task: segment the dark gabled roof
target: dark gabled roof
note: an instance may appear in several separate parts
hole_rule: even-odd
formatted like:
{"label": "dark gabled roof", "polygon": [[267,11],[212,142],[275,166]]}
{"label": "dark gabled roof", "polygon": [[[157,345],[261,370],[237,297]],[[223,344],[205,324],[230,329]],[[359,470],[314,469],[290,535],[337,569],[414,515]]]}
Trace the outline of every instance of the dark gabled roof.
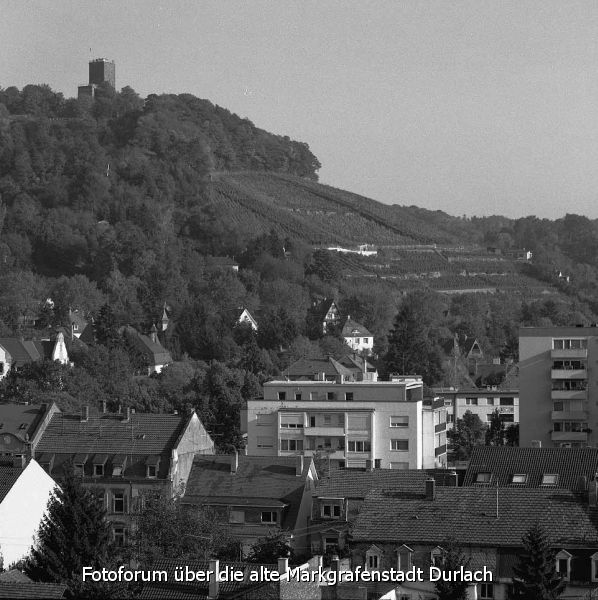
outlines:
{"label": "dark gabled roof", "polygon": [[103,413],[90,408],[88,421],[82,421],[81,415],[58,413],[54,414],[36,448],[36,454],[47,453],[66,453],[73,454],[80,453],[92,455],[97,453],[116,454],[160,454],[173,448],[177,439],[187,425],[190,417],[185,415],[145,413],[131,413],[129,421],[125,421],[125,414]]}
{"label": "dark gabled roof", "polygon": [[[167,571],[167,582],[154,582],[145,584],[139,598],[143,600],[208,600],[209,582],[177,582],[174,575],[177,568],[188,566],[190,571],[199,572],[207,572],[210,568],[209,561],[177,561],[169,559],[162,559],[156,561],[152,566],[153,571]],[[271,565],[241,562],[229,562],[219,561],[219,571],[238,572],[242,571],[244,575],[243,581],[220,581],[218,598],[227,598],[250,588],[258,588],[264,585],[263,577],[253,577],[259,581],[250,581],[251,573],[261,573],[262,568],[271,571],[277,571],[277,565]]]}
{"label": "dark gabled roof", "polygon": [[363,500],[372,489],[389,490],[421,493],[425,488],[425,481],[431,477],[423,470],[407,470],[375,469],[371,471],[365,471],[354,469],[340,469],[331,471],[328,477],[318,481],[315,496],[322,497],[356,498]]}
{"label": "dark gabled roof", "polygon": [[351,370],[346,367],[331,357],[325,359],[315,358],[301,358],[289,366],[285,373],[289,379],[303,379],[314,380],[316,373],[324,373],[327,379],[335,379],[337,375],[343,375],[346,377],[352,377],[355,370]]}
{"label": "dark gabled roof", "polygon": [[24,441],[26,440],[26,433],[31,440],[37,428],[46,409],[44,405],[26,405],[20,404],[8,403],[6,404],[0,404],[0,434],[11,433],[15,435]]}
{"label": "dark gabled roof", "polygon": [[[592,480],[598,471],[598,448],[541,448],[500,446],[496,447],[478,446],[474,447],[464,481],[465,487],[475,484],[477,473],[493,473],[491,484],[495,486],[497,479],[499,486],[540,487],[544,474],[559,474],[557,487],[573,490],[579,489],[580,479],[585,477],[587,482]],[[511,484],[513,474],[527,474],[526,484]]]}
{"label": "dark gabled roof", "polygon": [[2,502],[17,480],[23,471],[21,468],[14,467],[12,463],[12,458],[9,465],[7,460],[0,462],[0,502]]}
{"label": "dark gabled roof", "polygon": [[12,582],[0,581],[0,598],[33,600],[38,599],[59,599],[63,598],[67,589],[65,585],[49,583],[29,582]]}
{"label": "dark gabled roof", "polygon": [[168,350],[164,348],[157,338],[154,342],[150,337],[140,333],[131,326],[124,327],[124,332],[127,337],[137,348],[137,349],[147,357],[151,365],[161,365],[172,362],[172,358]]}
{"label": "dark gabled roof", "polygon": [[35,361],[39,360],[43,357],[31,341],[28,342],[17,338],[0,338],[0,344],[11,356],[13,365],[20,366]]}
{"label": "dark gabled roof", "polygon": [[372,337],[372,334],[364,326],[348,317],[343,326],[341,335],[344,337]]}
{"label": "dark gabled roof", "polygon": [[312,459],[303,459],[303,470],[301,476],[296,476],[296,468],[298,457],[262,457],[239,455],[236,474],[231,474],[231,465],[235,455],[200,455],[195,457],[187,483],[182,503],[201,505],[215,503],[223,504],[229,498],[229,505],[248,504],[252,501],[263,506],[270,505],[272,500],[280,501],[288,506],[283,518],[283,527],[294,527]]}
{"label": "dark gabled roof", "polygon": [[467,337],[460,345],[463,355],[468,355],[472,350],[476,344],[482,353],[483,351],[477,339],[472,337]]}
{"label": "dark gabled roof", "polygon": [[0,582],[30,582],[32,581],[25,573],[15,568],[10,569],[10,570],[0,573]]}
{"label": "dark gabled roof", "polygon": [[[523,535],[537,520],[548,525],[548,534],[553,545],[598,545],[598,508],[588,506],[586,496],[562,489],[466,487],[446,487],[436,486],[436,499],[428,501],[422,493],[418,499],[411,494],[395,493],[376,490],[369,493],[354,523],[352,534],[354,541],[429,544],[440,544],[448,538],[455,538],[464,545],[499,547],[520,547]],[[496,517],[497,493],[498,497],[498,518]]]}
{"label": "dark gabled roof", "polygon": [[35,348],[40,357],[41,358],[51,360],[53,352],[57,342],[47,339],[44,340],[35,340],[31,342]]}
{"label": "dark gabled roof", "polygon": [[367,359],[355,353],[347,354],[340,358],[338,362],[355,373],[362,373],[365,367],[366,372],[375,372],[377,371],[376,367],[366,360]]}

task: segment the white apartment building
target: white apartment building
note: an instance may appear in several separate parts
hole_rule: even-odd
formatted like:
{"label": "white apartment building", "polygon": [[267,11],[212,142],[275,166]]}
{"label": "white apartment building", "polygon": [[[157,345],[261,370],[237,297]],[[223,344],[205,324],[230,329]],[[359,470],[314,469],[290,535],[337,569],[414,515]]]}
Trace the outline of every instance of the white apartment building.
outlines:
{"label": "white apartment building", "polygon": [[483,389],[459,389],[433,388],[434,394],[439,397],[444,399],[447,412],[447,429],[453,428],[456,421],[463,418],[464,414],[468,411],[479,416],[480,420],[484,423],[489,423],[495,410],[499,411],[501,419],[506,426],[519,423],[519,389],[500,389],[495,388]]}
{"label": "white apartment building", "polygon": [[249,455],[282,456],[301,454],[306,456],[327,457],[333,467],[361,467],[411,469],[440,467],[446,465],[446,413],[442,399],[424,403],[422,382],[420,377],[397,378],[389,382],[375,381],[346,382],[340,376],[338,381],[273,381],[265,383],[263,398],[249,400],[247,407],[247,451]]}

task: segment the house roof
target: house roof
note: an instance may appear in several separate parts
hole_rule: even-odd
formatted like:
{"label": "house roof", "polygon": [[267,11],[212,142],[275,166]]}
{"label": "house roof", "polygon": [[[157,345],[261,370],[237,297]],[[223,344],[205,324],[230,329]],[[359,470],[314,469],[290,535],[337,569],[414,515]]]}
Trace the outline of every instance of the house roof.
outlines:
{"label": "house roof", "polygon": [[30,600],[37,599],[58,599],[63,598],[67,589],[65,585],[61,584],[30,582],[25,582],[21,581],[17,582],[0,581],[0,598],[17,599],[26,599]]}
{"label": "house roof", "polygon": [[342,329],[342,337],[372,337],[372,334],[364,326],[357,322],[353,320],[349,316],[345,322]]}
{"label": "house roof", "polygon": [[343,375],[346,377],[352,377],[355,369],[351,370],[331,357],[323,359],[317,358],[303,358],[299,359],[289,366],[285,374],[290,379],[302,379],[313,380],[316,373],[324,373],[327,379],[334,379],[339,375]]}
{"label": "house roof", "polygon": [[[178,561],[167,559],[163,559],[155,562],[152,566],[153,570],[166,571],[168,576],[166,582],[154,582],[145,584],[139,598],[143,600],[208,600],[209,582],[177,582],[174,575],[177,568],[188,566],[189,570],[196,572],[200,571],[207,572],[210,568],[209,561]],[[250,576],[252,572],[261,573],[260,568],[276,571],[278,565],[263,565],[254,563],[238,562],[219,562],[219,571],[237,572],[242,571],[244,575],[243,581],[220,581],[219,586],[219,597],[229,597],[244,590],[261,587],[265,583],[261,577],[253,577],[259,581],[250,581]]]}
{"label": "house roof", "polygon": [[15,338],[0,338],[0,344],[11,356],[13,365],[17,365],[18,366],[41,359],[42,355],[31,341],[26,341]]}
{"label": "house roof", "polygon": [[76,325],[78,330],[80,332],[84,329],[87,324],[87,321],[79,310],[69,310],[68,318],[71,325]]}
{"label": "house roof", "polygon": [[25,573],[15,568],[10,569],[10,570],[0,573],[0,582],[30,582],[32,581]]}
{"label": "house roof", "polygon": [[29,405],[9,403],[5,404],[0,404],[0,434],[10,433],[25,441],[27,436],[32,439],[42,417],[45,413],[47,408],[46,405]]}
{"label": "house roof", "polygon": [[187,483],[182,503],[189,504],[198,504],[225,503],[227,498],[229,506],[253,502],[262,506],[270,506],[273,500],[280,501],[289,507],[283,518],[283,526],[293,528],[295,523],[305,484],[312,463],[311,459],[303,460],[303,468],[301,476],[296,475],[297,460],[302,457],[263,457],[239,455],[236,474],[231,474],[231,464],[235,459],[234,455],[200,455],[195,457]]}
{"label": "house roof", "polygon": [[23,469],[13,466],[11,458],[9,465],[7,461],[0,461],[0,503],[2,502],[15,483],[22,473]]}
{"label": "house roof", "polygon": [[[354,541],[438,544],[449,538],[457,538],[462,545],[520,547],[523,535],[537,521],[547,524],[549,536],[553,545],[578,545],[598,544],[598,508],[588,506],[585,496],[565,489],[465,487],[437,487],[435,500],[428,500],[423,493],[414,498],[413,494],[375,490],[368,494],[360,512],[355,519],[352,534]],[[498,494],[498,519],[496,513]]]}
{"label": "house roof", "polygon": [[338,362],[352,371],[362,373],[364,370],[364,367],[367,372],[376,372],[377,370],[375,366],[373,365],[363,357],[355,353],[347,354],[340,358]]}
{"label": "house roof", "polygon": [[[501,446],[493,447],[480,446],[474,447],[464,481],[465,486],[475,485],[477,473],[492,473],[491,485],[496,485],[497,480],[499,486],[538,487],[542,485],[542,478],[544,474],[558,474],[558,479],[556,487],[574,490],[579,489],[581,479],[585,476],[586,482],[592,480],[598,471],[598,448],[538,448]],[[527,474],[526,483],[513,484],[511,479],[514,474]]]}
{"label": "house roof", "polygon": [[141,352],[147,357],[152,365],[161,365],[172,362],[172,358],[168,350],[165,349],[156,337],[156,341],[153,341],[150,337],[140,333],[131,326],[124,327],[124,332],[128,338],[128,339],[132,341],[138,349]]}
{"label": "house roof", "polygon": [[370,471],[363,471],[355,469],[339,469],[330,471],[329,476],[318,481],[315,496],[322,497],[365,498],[372,489],[378,489],[411,492],[421,492],[425,487],[425,481],[431,476],[423,470],[408,470],[374,469]]}
{"label": "house roof", "polygon": [[479,343],[476,338],[471,337],[467,337],[460,345],[462,351],[464,355],[468,355],[472,350],[476,344],[481,352],[482,351],[481,347]]}

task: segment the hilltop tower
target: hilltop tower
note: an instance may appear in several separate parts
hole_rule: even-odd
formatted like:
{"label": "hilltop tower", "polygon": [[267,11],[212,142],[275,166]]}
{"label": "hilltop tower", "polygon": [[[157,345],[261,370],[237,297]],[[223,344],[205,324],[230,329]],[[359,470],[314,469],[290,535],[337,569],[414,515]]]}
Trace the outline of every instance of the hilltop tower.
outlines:
{"label": "hilltop tower", "polygon": [[97,58],[89,62],[89,81],[88,85],[78,86],[78,98],[85,97],[85,96],[93,98],[95,97],[95,91],[98,85],[105,83],[107,83],[113,88],[115,88],[115,62],[104,58]]}

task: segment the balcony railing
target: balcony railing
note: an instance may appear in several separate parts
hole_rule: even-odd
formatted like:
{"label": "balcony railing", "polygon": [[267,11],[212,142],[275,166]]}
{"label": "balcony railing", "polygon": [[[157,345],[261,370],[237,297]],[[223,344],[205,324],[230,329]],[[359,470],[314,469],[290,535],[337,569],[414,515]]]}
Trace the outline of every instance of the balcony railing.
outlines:
{"label": "balcony railing", "polygon": [[316,455],[320,457],[334,459],[346,459],[345,450],[337,448],[333,449],[329,448],[323,449],[314,449],[304,450],[303,454],[307,457],[312,457]]}
{"label": "balcony railing", "polygon": [[344,427],[334,426],[322,426],[318,427],[306,427],[303,431],[305,436],[331,437],[332,436],[344,436],[345,432]]}
{"label": "balcony railing", "polygon": [[587,379],[587,369],[551,369],[551,379]]}
{"label": "balcony railing", "polygon": [[588,442],[588,432],[557,432],[553,431],[551,434],[551,440],[554,442]]}
{"label": "balcony railing", "polygon": [[551,399],[556,400],[577,399],[582,400],[587,398],[587,390],[551,390]]}
{"label": "balcony railing", "polygon": [[551,411],[551,420],[556,421],[581,421],[588,422],[588,411]]}
{"label": "balcony railing", "polygon": [[551,358],[555,359],[580,358],[587,358],[587,349],[551,349]]}

